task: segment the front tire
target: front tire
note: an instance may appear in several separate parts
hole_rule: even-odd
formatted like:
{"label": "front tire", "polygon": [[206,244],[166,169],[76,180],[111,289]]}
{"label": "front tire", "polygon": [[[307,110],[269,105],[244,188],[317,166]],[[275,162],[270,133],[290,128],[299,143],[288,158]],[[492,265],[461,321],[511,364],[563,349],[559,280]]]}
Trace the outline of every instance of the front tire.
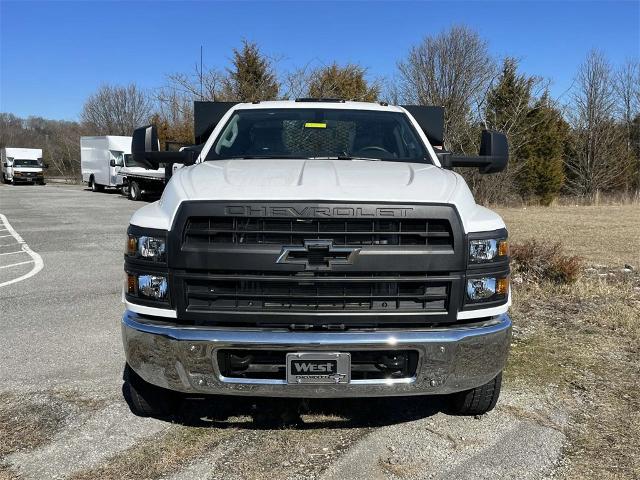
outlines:
{"label": "front tire", "polygon": [[91,177],[90,182],[90,187],[93,192],[102,192],[104,187],[104,186],[97,184],[94,177]]}
{"label": "front tire", "polygon": [[481,415],[493,410],[499,397],[501,389],[502,371],[496,377],[489,382],[483,385],[473,389],[457,393],[452,395],[451,409],[453,414],[462,415]]}
{"label": "front tire", "polygon": [[122,389],[124,397],[132,413],[138,416],[145,417],[164,417],[171,413],[173,407],[175,402],[171,392],[144,381],[127,363],[123,375],[124,383]]}
{"label": "front tire", "polygon": [[129,183],[128,192],[129,190],[129,199],[135,201],[137,201],[141,200],[142,196],[142,192],[139,183],[134,180]]}

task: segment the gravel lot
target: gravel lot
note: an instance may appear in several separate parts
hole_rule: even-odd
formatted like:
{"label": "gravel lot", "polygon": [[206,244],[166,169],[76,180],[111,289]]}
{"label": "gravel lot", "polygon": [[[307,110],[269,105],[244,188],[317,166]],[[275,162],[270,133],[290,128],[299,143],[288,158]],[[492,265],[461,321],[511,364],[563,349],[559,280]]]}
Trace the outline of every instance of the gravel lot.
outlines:
{"label": "gravel lot", "polygon": [[[124,360],[120,337],[122,254],[125,232],[131,213],[140,206],[113,192],[95,194],[79,186],[0,186],[0,212],[25,243],[21,243],[0,224],[0,253],[24,252],[23,244],[42,258],[43,268],[28,278],[0,287],[0,479],[83,478],[327,478],[546,478],[552,475],[565,443],[566,413],[558,407],[551,392],[534,392],[510,388],[508,377],[497,409],[481,418],[454,417],[443,413],[440,400],[428,398],[298,402],[220,399],[213,403],[185,403],[185,411],[190,413],[171,422],[133,417],[121,397],[121,379]],[[0,256],[0,285],[29,274],[37,263],[27,252]]]}

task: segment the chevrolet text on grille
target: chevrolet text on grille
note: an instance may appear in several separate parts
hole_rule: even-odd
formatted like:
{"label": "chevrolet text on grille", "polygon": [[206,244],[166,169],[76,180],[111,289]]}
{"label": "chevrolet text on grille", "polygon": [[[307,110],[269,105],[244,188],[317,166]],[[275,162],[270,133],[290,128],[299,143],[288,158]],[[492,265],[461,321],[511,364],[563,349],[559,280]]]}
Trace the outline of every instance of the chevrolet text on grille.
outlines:
{"label": "chevrolet text on grille", "polygon": [[297,208],[285,206],[281,207],[275,206],[254,206],[234,205],[225,208],[225,215],[246,216],[279,217],[296,217],[305,218],[312,217],[386,217],[390,218],[407,217],[409,212],[414,209],[410,207],[380,207],[376,208],[358,207],[320,207],[312,206]]}

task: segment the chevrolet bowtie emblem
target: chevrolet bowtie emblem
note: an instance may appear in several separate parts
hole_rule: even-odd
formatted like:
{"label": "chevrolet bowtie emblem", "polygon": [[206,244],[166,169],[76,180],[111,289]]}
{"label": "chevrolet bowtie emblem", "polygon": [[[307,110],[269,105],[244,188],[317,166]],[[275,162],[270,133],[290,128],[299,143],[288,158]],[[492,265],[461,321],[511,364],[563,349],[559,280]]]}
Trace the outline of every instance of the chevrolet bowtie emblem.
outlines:
{"label": "chevrolet bowtie emblem", "polygon": [[347,265],[352,263],[354,256],[359,253],[360,248],[344,247],[340,247],[334,246],[332,240],[305,240],[303,246],[284,246],[276,262],[279,263],[300,264],[305,266],[305,270],[331,270],[334,265]]}

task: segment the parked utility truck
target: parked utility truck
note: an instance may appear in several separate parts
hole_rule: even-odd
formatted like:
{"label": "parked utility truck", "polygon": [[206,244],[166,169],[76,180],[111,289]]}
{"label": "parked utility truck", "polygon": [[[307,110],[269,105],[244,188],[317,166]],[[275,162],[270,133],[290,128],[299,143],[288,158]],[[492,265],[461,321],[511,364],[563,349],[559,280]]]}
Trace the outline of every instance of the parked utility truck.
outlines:
{"label": "parked utility truck", "polygon": [[0,158],[3,183],[36,183],[42,185],[44,184],[44,170],[45,166],[42,160],[42,149],[22,148],[5,147],[0,150]]}
{"label": "parked utility truck", "polygon": [[81,148],[81,166],[82,180],[95,192],[103,191],[105,187],[113,187],[118,188],[122,187],[121,178],[118,177],[118,173],[124,165],[124,155],[131,153],[131,136],[85,136],[80,138]]}
{"label": "parked utility truck", "polygon": [[118,184],[122,186],[123,194],[127,195],[131,200],[140,200],[144,194],[149,194],[160,193],[164,189],[165,183],[165,168],[161,164],[157,169],[149,168],[144,165],[137,164],[131,154],[125,154],[123,167],[118,171]]}
{"label": "parked utility truck", "polygon": [[451,167],[478,167],[483,174],[504,170],[508,156],[506,137],[498,132],[483,131],[479,156],[463,157],[433,147],[443,145],[443,108],[300,99],[296,101],[212,104],[208,137],[201,152],[159,152],[155,126],[135,130],[131,152],[138,163],[178,162],[189,165],[175,172],[159,201],[144,206],[132,215],[126,238],[122,330],[126,360],[124,392],[135,414],[152,415],[170,412],[179,396],[238,395],[277,397],[363,397],[409,395],[446,395],[452,412],[473,415],[491,411],[498,398],[511,338],[509,268],[506,225],[498,214],[476,203],[462,176],[452,171]]}

